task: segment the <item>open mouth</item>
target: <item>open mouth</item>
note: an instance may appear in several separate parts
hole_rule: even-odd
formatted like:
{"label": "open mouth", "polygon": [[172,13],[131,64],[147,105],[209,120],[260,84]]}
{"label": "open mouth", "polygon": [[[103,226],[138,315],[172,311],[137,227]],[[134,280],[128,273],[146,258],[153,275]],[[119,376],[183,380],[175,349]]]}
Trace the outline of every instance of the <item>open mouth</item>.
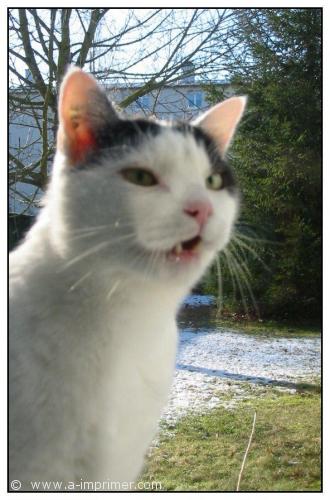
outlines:
{"label": "open mouth", "polygon": [[190,239],[179,243],[168,253],[169,257],[177,261],[182,260],[190,260],[197,256],[197,251],[202,241],[200,235]]}

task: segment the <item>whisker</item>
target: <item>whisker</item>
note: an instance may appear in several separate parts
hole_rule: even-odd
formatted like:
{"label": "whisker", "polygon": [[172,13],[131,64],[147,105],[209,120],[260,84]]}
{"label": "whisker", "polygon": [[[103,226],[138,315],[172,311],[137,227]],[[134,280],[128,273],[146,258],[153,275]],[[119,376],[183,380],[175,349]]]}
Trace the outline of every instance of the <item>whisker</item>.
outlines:
{"label": "whisker", "polygon": [[150,254],[145,250],[141,248],[137,255],[135,257],[131,262],[130,260],[130,266],[134,266],[135,265],[141,261],[147,256]]}
{"label": "whisker", "polygon": [[218,278],[218,292],[217,311],[217,317],[221,316],[223,308],[223,290],[222,273],[221,268],[220,255],[218,255],[216,259],[217,272]]}
{"label": "whisker", "polygon": [[147,278],[152,276],[154,270],[159,262],[162,252],[161,250],[153,250],[148,260],[145,277]]}
{"label": "whisker", "polygon": [[[241,276],[248,291],[254,307],[256,313],[259,319],[260,319],[260,313],[258,305],[248,278],[246,275],[247,272],[251,278],[251,274],[249,270],[244,262],[240,261],[233,248],[233,254],[232,256],[237,266],[238,270],[241,274]],[[245,267],[245,270],[242,268]]]}
{"label": "whisker", "polygon": [[84,275],[75,283],[70,287],[68,291],[71,292],[75,290],[78,285],[79,285],[87,278],[91,275],[91,270]]}
{"label": "whisker", "polygon": [[75,229],[71,232],[76,233],[82,233],[87,232],[96,231],[110,227],[109,225],[102,225],[98,226],[89,226]]}
{"label": "whisker", "polygon": [[112,229],[117,228],[121,228],[129,226],[132,226],[132,222],[128,222],[124,224],[118,220],[114,223],[110,224],[96,226],[92,226],[80,228],[76,229],[71,232],[74,234],[79,234],[87,232],[99,231],[103,229],[107,229],[110,228]]}
{"label": "whisker", "polygon": [[249,260],[250,255],[243,246],[242,247],[240,243],[238,240],[234,240],[234,239],[229,243],[229,247],[234,248],[239,252],[240,257],[246,261],[248,262]]}
{"label": "whisker", "polygon": [[101,250],[107,246],[108,246],[109,242],[108,241],[97,244],[93,247],[89,249],[65,263],[63,267],[62,266],[62,270],[66,270],[69,267],[87,257]]}
{"label": "whisker", "polygon": [[145,270],[144,277],[144,281],[147,281],[148,277],[151,275],[153,264],[153,262],[155,258],[155,251],[152,251],[148,258],[147,264]]}
{"label": "whisker", "polygon": [[269,245],[281,246],[283,244],[280,242],[274,241],[262,238],[257,237],[259,236],[251,237],[250,237],[243,233],[239,231],[238,230],[235,234],[239,237],[245,240],[249,241],[253,243],[264,244],[265,242],[268,246]]}
{"label": "whisker", "polygon": [[75,236],[71,238],[70,237],[70,241],[75,241],[80,240],[91,237],[96,236],[96,235],[101,233],[102,231],[98,230],[100,231],[94,231],[86,232],[82,234]]}
{"label": "whisker", "polygon": [[247,274],[252,281],[253,278],[252,274],[246,263],[248,259],[247,253],[245,251],[240,245],[239,242],[232,242],[234,241],[230,242],[229,247],[230,247],[232,252],[240,264],[244,267]]}
{"label": "whisker", "polygon": [[113,286],[108,293],[106,297],[106,300],[109,301],[111,297],[114,293],[122,281],[123,280],[117,280]]}
{"label": "whisker", "polygon": [[[135,237],[136,235],[135,231],[124,235],[119,235],[114,237],[113,235],[109,235],[109,244],[115,244],[120,241],[124,239],[131,238]],[[107,236],[106,234],[102,234],[104,232],[100,230],[101,231],[88,233],[85,234],[76,236],[72,238],[70,238],[70,241],[75,241],[96,236],[101,233],[103,236]]]}
{"label": "whisker", "polygon": [[236,235],[237,236],[233,236],[233,241],[235,241],[241,246],[250,252],[263,266],[267,271],[271,273],[271,269],[264,262],[254,249],[251,246],[244,242],[240,240],[240,238]]}
{"label": "whisker", "polygon": [[242,286],[238,270],[237,263],[229,249],[228,248],[226,249],[228,256],[227,254],[228,259],[232,265],[233,276],[237,279],[236,280],[240,293],[245,313],[246,313],[249,318],[249,316],[248,307],[246,301],[243,287]]}
{"label": "whisker", "polygon": [[236,298],[237,294],[237,289],[236,284],[233,273],[231,264],[230,257],[228,253],[228,249],[224,249],[222,252],[226,260],[226,264],[231,278],[232,286],[233,297]]}
{"label": "whisker", "polygon": [[150,274],[151,276],[153,272],[157,265],[160,261],[162,253],[160,250],[156,250],[155,253],[155,257],[152,263],[150,271]]}

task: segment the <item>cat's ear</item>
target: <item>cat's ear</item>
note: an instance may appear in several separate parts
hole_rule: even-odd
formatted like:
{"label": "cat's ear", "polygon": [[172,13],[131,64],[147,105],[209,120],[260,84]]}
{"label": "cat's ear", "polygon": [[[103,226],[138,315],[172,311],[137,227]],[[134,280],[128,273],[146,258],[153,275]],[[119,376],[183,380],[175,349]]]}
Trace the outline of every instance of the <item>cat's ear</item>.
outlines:
{"label": "cat's ear", "polygon": [[216,141],[223,156],[224,156],[230,144],[235,132],[237,126],[243,114],[247,101],[247,96],[241,96],[239,97],[233,97],[228,99],[221,103],[214,106],[205,113],[193,121],[193,125],[197,125],[206,131]]}
{"label": "cat's ear", "polygon": [[98,135],[109,123],[119,119],[117,114],[107,97],[105,93],[99,86],[94,78],[90,75],[78,68],[71,68],[65,77],[60,88],[59,107],[58,111],[59,119],[59,127],[57,139],[57,148],[65,154],[73,166],[83,161],[89,153],[97,149]]}

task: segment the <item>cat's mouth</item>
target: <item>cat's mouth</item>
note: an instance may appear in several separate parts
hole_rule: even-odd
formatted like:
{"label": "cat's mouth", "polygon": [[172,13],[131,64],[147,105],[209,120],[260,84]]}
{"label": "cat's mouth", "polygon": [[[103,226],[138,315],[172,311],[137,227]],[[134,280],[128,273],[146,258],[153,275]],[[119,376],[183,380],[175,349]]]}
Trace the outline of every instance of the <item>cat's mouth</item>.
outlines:
{"label": "cat's mouth", "polygon": [[195,237],[177,244],[168,252],[168,256],[170,260],[181,261],[189,261],[198,256],[198,250],[201,244],[202,239],[199,235],[195,236]]}

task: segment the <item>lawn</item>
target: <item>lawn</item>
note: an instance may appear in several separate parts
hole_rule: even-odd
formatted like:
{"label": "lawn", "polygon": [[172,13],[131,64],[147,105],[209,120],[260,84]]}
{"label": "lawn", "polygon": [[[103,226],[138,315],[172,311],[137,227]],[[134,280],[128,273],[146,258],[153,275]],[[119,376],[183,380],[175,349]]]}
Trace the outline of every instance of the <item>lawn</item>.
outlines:
{"label": "lawn", "polygon": [[231,319],[227,318],[223,318],[215,319],[215,324],[222,328],[232,328],[233,330],[237,330],[241,332],[249,333],[256,335],[260,334],[275,337],[284,337],[288,338],[295,337],[309,337],[320,336],[321,327],[317,325],[302,324],[300,325],[273,321],[271,320],[249,320],[241,319],[239,320]]}
{"label": "lawn", "polygon": [[153,450],[148,458],[142,481],[160,481],[164,491],[236,491],[237,482],[244,455],[251,432],[254,413],[256,411],[256,425],[240,484],[240,491],[321,491],[320,467],[320,395],[306,392],[291,394],[273,390],[269,395],[262,399],[246,401],[233,409],[218,408],[206,415],[186,417],[177,424],[173,436],[165,432],[161,433],[159,445]]}
{"label": "lawn", "polygon": [[309,324],[303,321],[301,324],[285,322],[281,321],[269,320],[247,319],[244,315],[232,315],[228,314],[224,315],[220,315],[216,307],[202,306],[198,307],[186,307],[181,309],[178,316],[178,324],[183,328],[192,325],[196,328],[211,327],[247,333],[254,335],[262,335],[274,337],[296,338],[299,337],[316,337],[320,336],[321,326],[315,323]]}

